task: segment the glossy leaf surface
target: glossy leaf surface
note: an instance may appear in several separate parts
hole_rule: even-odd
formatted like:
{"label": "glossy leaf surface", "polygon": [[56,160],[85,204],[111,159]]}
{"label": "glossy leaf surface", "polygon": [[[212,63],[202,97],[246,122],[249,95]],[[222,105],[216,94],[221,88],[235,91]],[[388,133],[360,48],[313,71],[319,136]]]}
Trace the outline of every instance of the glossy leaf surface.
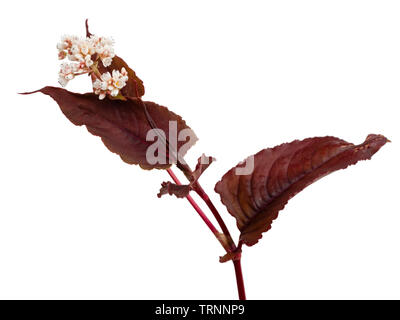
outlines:
{"label": "glossy leaf surface", "polygon": [[[243,175],[237,175],[236,169],[243,167],[242,163],[228,171],[216,185],[215,191],[220,194],[222,202],[227,208],[230,214],[236,218],[238,227],[241,232],[240,240],[250,246],[255,244],[262,237],[262,233],[269,230],[273,221],[291,198],[306,187],[326,175],[334,171],[345,168],[362,160],[370,159],[388,140],[384,136],[371,134],[367,138],[363,144],[355,145],[334,137],[323,137],[309,138],[301,141],[297,140],[290,143],[286,143],[273,148],[265,149],[253,156],[254,162],[254,169],[251,174]],[[250,157],[246,163],[251,163]]]}

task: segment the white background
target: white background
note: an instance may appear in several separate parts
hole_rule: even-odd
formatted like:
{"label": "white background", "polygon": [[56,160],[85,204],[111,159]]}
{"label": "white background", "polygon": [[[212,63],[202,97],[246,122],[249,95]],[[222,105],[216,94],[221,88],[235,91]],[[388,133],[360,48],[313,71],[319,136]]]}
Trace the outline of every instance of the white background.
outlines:
{"label": "white background", "polygon": [[[20,96],[16,93],[57,84],[58,61],[55,46],[62,33],[84,35],[84,19],[89,18],[92,33],[114,37],[116,53],[124,58],[143,80],[146,87],[145,99],[157,102],[182,115],[201,139],[189,153],[188,160],[192,165],[203,151],[218,158],[201,179],[237,239],[234,219],[228,214],[213,190],[215,184],[225,172],[245,157],[267,147],[304,137],[332,135],[360,144],[369,133],[381,133],[393,140],[372,158],[322,179],[293,198],[257,246],[243,249],[243,270],[249,299],[400,298],[399,123],[400,89],[400,2],[393,1],[69,1],[61,5],[56,1],[16,1],[4,3],[0,16],[1,43],[0,180],[0,298],[71,299],[235,299],[237,295],[232,265],[217,262],[222,249],[187,202],[170,197],[156,198],[160,183],[169,178],[165,171],[148,172],[126,164],[104,147],[99,138],[91,135],[82,127],[75,127],[64,117],[53,100],[44,95]],[[83,77],[70,83],[69,90],[83,92],[91,90],[88,79]]]}

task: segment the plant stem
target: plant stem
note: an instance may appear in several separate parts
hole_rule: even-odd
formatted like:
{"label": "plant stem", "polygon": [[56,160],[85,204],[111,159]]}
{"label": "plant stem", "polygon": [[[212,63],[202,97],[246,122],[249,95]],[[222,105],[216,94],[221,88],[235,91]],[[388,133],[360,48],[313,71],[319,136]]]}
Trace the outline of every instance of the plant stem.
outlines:
{"label": "plant stem", "polygon": [[[190,195],[187,195],[186,198],[205,223],[211,231],[217,238],[221,243],[220,237],[220,233],[212,223],[207,217],[203,211],[195,201]],[[181,185],[181,183],[174,173],[170,167],[169,169],[167,169],[168,174],[170,175],[172,179],[177,185]],[[224,248],[226,247],[223,244]]]}
{"label": "plant stem", "polygon": [[221,216],[211,200],[208,195],[201,186],[197,181],[194,189],[210,209],[221,228],[222,231],[226,237],[231,251],[235,251],[236,250],[236,246],[232,239],[232,238],[228,229]]}
{"label": "plant stem", "polygon": [[239,300],[246,300],[246,297],[244,284],[242,271],[241,264],[241,258],[237,258],[239,259],[233,260],[233,262],[235,270],[236,279],[239,297]]}
{"label": "plant stem", "polygon": [[[195,189],[198,194],[207,205],[213,214],[220,226],[226,238],[228,243],[223,241],[218,231],[202,210],[197,204],[193,198],[189,195],[186,196],[187,199],[203,220],[216,237],[217,239],[228,253],[231,252],[239,251],[239,255],[232,260],[234,266],[239,298],[241,300],[246,300],[245,290],[241,265],[241,252],[242,243],[239,241],[237,248],[232,239],[228,229],[218,211],[206,193],[202,188],[198,182],[196,182]],[[181,185],[181,183],[174,173],[170,167],[167,171],[171,178],[177,185]]]}

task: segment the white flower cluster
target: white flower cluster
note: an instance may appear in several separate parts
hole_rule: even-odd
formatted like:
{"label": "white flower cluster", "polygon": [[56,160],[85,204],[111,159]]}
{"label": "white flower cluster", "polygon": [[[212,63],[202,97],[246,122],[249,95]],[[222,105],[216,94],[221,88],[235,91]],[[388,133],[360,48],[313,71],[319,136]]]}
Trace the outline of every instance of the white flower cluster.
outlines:
{"label": "white flower cluster", "polygon": [[94,50],[98,55],[104,66],[106,67],[110,66],[112,62],[112,58],[115,56],[113,47],[114,43],[113,39],[109,38],[102,37],[98,37],[94,35],[92,35],[89,39],[89,41],[92,46]]}
{"label": "white flower cluster", "polygon": [[105,98],[107,94],[111,95],[113,97],[117,97],[121,89],[125,86],[128,79],[128,74],[124,66],[121,71],[115,70],[112,71],[112,75],[108,72],[101,75],[100,79],[96,79],[93,84],[94,92],[99,95],[99,99],[101,100]]}
{"label": "white flower cluster", "polygon": [[65,86],[69,80],[73,79],[75,75],[91,72],[91,68],[96,60],[99,59],[103,63],[104,67],[110,66],[114,57],[113,40],[108,38],[93,35],[85,39],[74,36],[63,36],[61,40],[57,45],[57,48],[59,52],[58,56],[60,60],[67,58],[74,63],[64,63],[61,65],[61,69],[59,73],[59,81],[62,86]]}
{"label": "white flower cluster", "polygon": [[80,70],[80,65],[76,64],[62,63],[61,66],[59,73],[59,83],[64,87],[66,86],[68,82],[74,78],[76,74],[78,74]]}
{"label": "white flower cluster", "polygon": [[115,97],[119,95],[121,89],[125,86],[128,79],[128,73],[124,67],[121,71],[113,70],[111,75],[109,71],[101,75],[98,70],[98,61],[101,61],[104,67],[108,67],[112,64],[112,60],[115,56],[113,46],[113,39],[92,35],[84,39],[74,36],[63,36],[61,40],[56,46],[59,52],[58,56],[60,60],[67,58],[72,63],[62,63],[59,73],[59,82],[62,86],[66,86],[68,82],[78,75],[85,74],[90,74],[92,77],[94,93],[99,95],[100,101],[108,95]]}

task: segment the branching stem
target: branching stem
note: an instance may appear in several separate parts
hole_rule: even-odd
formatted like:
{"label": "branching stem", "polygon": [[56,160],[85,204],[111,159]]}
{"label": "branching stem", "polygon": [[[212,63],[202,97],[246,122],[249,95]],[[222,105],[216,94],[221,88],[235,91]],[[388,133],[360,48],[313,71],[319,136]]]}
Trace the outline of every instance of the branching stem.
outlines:
{"label": "branching stem", "polygon": [[231,253],[232,252],[236,250],[236,246],[232,239],[232,238],[228,229],[226,225],[218,211],[211,200],[208,195],[204,190],[199,183],[200,182],[196,182],[194,188],[197,193],[202,199],[206,204],[210,210],[213,214],[226,238],[230,248]]}
{"label": "branching stem", "polygon": [[[189,194],[186,197],[189,202],[216,237],[217,239],[225,249],[227,253],[238,252],[239,250],[239,254],[232,260],[234,265],[239,298],[241,300],[246,300],[245,290],[241,265],[241,250],[242,244],[239,240],[238,246],[236,246],[231,237],[230,233],[218,211],[207,194],[197,181],[194,187],[194,189],[206,204],[210,210],[213,214],[222,230],[225,239],[221,238],[221,234],[207,217],[203,211],[195,201]],[[174,173],[170,167],[167,171],[170,176],[177,185],[181,185],[181,183]]]}
{"label": "branching stem", "polygon": [[[220,233],[208,218],[200,207],[190,195],[187,195],[186,198],[205,223],[207,226],[211,231],[217,238],[219,241],[219,235]],[[170,175],[172,179],[177,185],[181,185],[181,183],[172,170],[173,169],[167,169],[168,174]]]}
{"label": "branching stem", "polygon": [[[245,291],[241,267],[241,243],[240,241],[237,248],[227,227],[218,211],[207,194],[198,182],[197,180],[192,189],[198,194],[208,207],[214,216],[222,230],[222,233],[219,232],[193,198],[188,194],[186,198],[214,235],[228,254],[235,253],[233,260],[234,265],[239,296],[239,300],[246,300]],[[190,182],[193,174],[191,169],[183,160],[179,158],[179,153],[174,153],[178,155],[177,166],[184,174]],[[153,129],[158,128],[148,111],[145,103],[139,97],[137,89],[137,83],[135,82],[136,93],[143,106],[146,117],[149,124]],[[181,185],[181,183],[170,167],[167,171],[171,178],[177,185]],[[161,136],[159,136],[165,145],[169,150],[169,140],[164,141]]]}

